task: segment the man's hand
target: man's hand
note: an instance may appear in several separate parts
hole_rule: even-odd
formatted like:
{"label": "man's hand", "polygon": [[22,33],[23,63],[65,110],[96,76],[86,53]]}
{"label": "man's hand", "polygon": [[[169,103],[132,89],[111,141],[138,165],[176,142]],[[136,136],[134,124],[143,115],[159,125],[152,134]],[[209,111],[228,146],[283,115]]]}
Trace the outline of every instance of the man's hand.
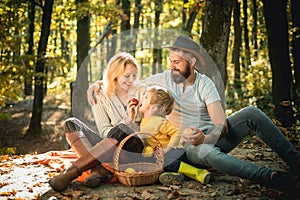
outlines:
{"label": "man's hand", "polygon": [[101,81],[97,81],[91,85],[88,89],[87,91],[87,95],[88,101],[91,106],[95,105],[97,103],[96,101],[95,94],[98,94],[100,90],[100,88],[103,84],[103,82]]}
{"label": "man's hand", "polygon": [[205,135],[200,129],[196,128],[185,128],[182,133],[181,136],[181,140],[182,144],[186,144],[198,145],[203,143],[205,138]]}

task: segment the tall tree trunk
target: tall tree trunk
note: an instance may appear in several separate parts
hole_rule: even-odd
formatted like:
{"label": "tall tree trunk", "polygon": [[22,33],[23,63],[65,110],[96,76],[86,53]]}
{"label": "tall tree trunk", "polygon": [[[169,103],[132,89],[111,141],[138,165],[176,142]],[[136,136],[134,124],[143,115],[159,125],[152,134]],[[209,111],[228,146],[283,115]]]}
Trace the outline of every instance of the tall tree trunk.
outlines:
{"label": "tall tree trunk", "polygon": [[163,71],[161,67],[162,59],[162,51],[160,47],[158,47],[158,44],[160,44],[160,38],[159,33],[157,30],[159,26],[160,20],[160,14],[162,13],[163,9],[163,1],[161,0],[155,0],[155,25],[154,38],[155,38],[154,42],[153,55],[152,74],[156,74],[157,70],[159,71],[157,72],[161,72]]}
{"label": "tall tree trunk", "polygon": [[122,4],[121,5],[123,12],[122,20],[121,21],[121,50],[123,51],[127,51],[127,52],[133,49],[132,46],[132,42],[131,40],[130,42],[131,38],[126,37],[131,33],[129,32],[131,28],[130,25],[130,1],[128,0],[121,0]]}
{"label": "tall tree trunk", "polygon": [[[135,8],[137,9],[134,9],[134,16],[133,33],[133,38],[132,43],[135,44],[137,43],[137,36],[136,34],[140,24],[140,16],[142,9],[142,7],[141,0],[135,0]],[[132,55],[135,56],[135,47],[132,51]]]}
{"label": "tall tree trunk", "polygon": [[[18,66],[21,65],[20,59],[21,51],[21,44],[20,29],[20,25],[18,22],[14,27],[14,37],[15,35],[14,46],[16,47],[20,47],[18,48],[13,48],[13,54],[12,59],[13,57],[12,63],[14,63]],[[20,16],[18,12],[14,12],[14,18],[19,20]],[[17,6],[17,7],[21,5],[19,4],[15,5]]]}
{"label": "tall tree trunk", "polygon": [[[89,31],[90,27],[90,19],[88,15],[77,21],[77,71],[80,69],[81,65],[88,54],[88,50],[90,49],[90,35]],[[77,6],[80,6],[81,3],[85,3],[89,1],[87,0],[77,0]]]}
{"label": "tall tree trunk", "polygon": [[28,47],[27,54],[28,58],[26,61],[27,72],[25,76],[24,85],[24,95],[27,96],[32,94],[32,83],[33,79],[32,74],[33,68],[30,63],[34,63],[34,53],[33,49],[34,43],[34,28],[35,10],[35,3],[31,1],[29,2],[28,11],[29,22],[28,37]]}
{"label": "tall tree trunk", "polygon": [[130,1],[128,0],[121,0],[122,4],[121,4],[124,15],[121,22],[121,31],[123,32],[129,30],[130,30]]}
{"label": "tall tree trunk", "polygon": [[35,70],[35,79],[34,98],[32,115],[29,128],[27,131],[28,135],[39,134],[41,133],[41,122],[43,107],[43,88],[45,69],[45,63],[46,59],[45,56],[47,47],[48,39],[50,32],[51,18],[53,6],[53,0],[45,0],[45,3],[43,7],[42,23],[41,30],[41,34],[38,46],[38,55]]}
{"label": "tall tree trunk", "polygon": [[294,99],[295,103],[297,103],[300,108],[300,106],[299,99],[297,101],[296,98],[297,97],[299,98],[300,94],[300,19],[300,14],[299,10],[300,6],[300,1],[298,0],[292,0],[291,3],[292,3],[291,8],[292,6],[292,21],[293,31],[292,50],[293,61],[294,71],[294,77],[296,90],[297,92]]}
{"label": "tall tree trunk", "polygon": [[192,30],[193,26],[194,23],[197,15],[200,9],[200,7],[198,3],[196,3],[193,5],[193,9],[192,7],[191,12],[189,18],[185,27],[184,31],[190,34]]}
{"label": "tall tree trunk", "polygon": [[[111,58],[111,56],[112,58],[114,54],[115,55],[117,43],[117,41],[116,37],[112,37],[109,41],[108,39],[108,35],[107,38],[107,44],[106,42],[107,54],[106,58],[107,64]],[[112,35],[116,35],[117,33],[117,27],[115,26],[113,26],[111,32]],[[116,2],[116,6],[120,6],[120,0],[117,0]],[[107,2],[105,0],[105,6]]]}
{"label": "tall tree trunk", "polygon": [[210,55],[216,64],[221,74],[224,85],[226,85],[227,79],[227,63],[226,65],[227,58],[228,46],[230,27],[232,9],[232,5],[231,0],[207,0],[205,8],[205,14],[203,18],[203,23],[202,34],[200,40],[200,42]]}
{"label": "tall tree trunk", "polygon": [[253,40],[254,54],[255,59],[259,58],[258,57],[258,46],[257,29],[258,20],[257,11],[257,0],[252,0],[253,4],[253,9],[252,14],[253,12],[253,26],[252,31],[253,29],[252,33],[253,37],[252,35]]}
{"label": "tall tree trunk", "polygon": [[186,14],[187,10],[187,7],[186,9],[185,4],[189,1],[187,0],[183,0],[183,3],[184,5],[182,9],[182,31],[185,31],[186,27],[186,20],[187,12]]}
{"label": "tall tree trunk", "polygon": [[237,91],[237,93],[239,96],[240,99],[241,97],[241,80],[240,53],[241,44],[242,34],[242,30],[240,22],[240,3],[238,0],[234,0],[234,18],[233,16],[234,22],[234,44],[232,56],[232,62],[234,65],[234,91]]}
{"label": "tall tree trunk", "polygon": [[[77,77],[73,92],[72,103],[76,105],[72,105],[72,114],[81,120],[85,121],[85,109],[89,107],[87,100],[86,92],[88,88],[88,58],[88,52],[90,48],[90,20],[89,16],[85,16],[82,18],[77,20]],[[87,3],[89,0],[76,0],[77,10],[81,5],[81,3]]]}
{"label": "tall tree trunk", "polygon": [[[112,55],[115,55],[117,43],[117,41],[116,37],[113,37],[109,40],[108,41],[106,47],[107,45],[107,54],[106,61],[109,62],[110,58],[114,56]],[[114,35],[118,34],[117,33],[117,29],[115,28],[114,28],[111,30],[111,34]],[[108,39],[108,36],[107,37]]]}
{"label": "tall tree trunk", "polygon": [[244,45],[245,43],[244,52],[244,62],[243,62],[245,66],[245,70],[249,71],[248,70],[251,64],[250,59],[250,49],[249,40],[248,23],[248,17],[247,8],[248,10],[247,0],[243,0],[243,12],[244,18],[243,22],[244,38]]}
{"label": "tall tree trunk", "polygon": [[275,106],[275,117],[281,122],[283,126],[287,127],[291,126],[295,121],[293,114],[293,110],[291,104],[291,92],[292,80],[291,65],[289,56],[288,27],[286,7],[288,2],[284,0],[278,0],[274,1],[264,0],[264,12],[266,24],[268,39],[268,44],[269,56],[271,65],[272,73],[272,92],[273,102]]}
{"label": "tall tree trunk", "polygon": [[69,62],[71,62],[69,52],[69,42],[65,39],[64,35],[64,31],[67,31],[63,28],[62,27],[62,22],[60,22],[59,28],[61,43],[62,58],[64,58],[69,66],[68,65],[68,70],[69,68],[71,63]]}
{"label": "tall tree trunk", "polygon": [[140,24],[140,16],[142,9],[142,7],[141,0],[135,0],[135,7],[136,9],[134,13],[134,22],[133,27],[134,29],[138,29]]}

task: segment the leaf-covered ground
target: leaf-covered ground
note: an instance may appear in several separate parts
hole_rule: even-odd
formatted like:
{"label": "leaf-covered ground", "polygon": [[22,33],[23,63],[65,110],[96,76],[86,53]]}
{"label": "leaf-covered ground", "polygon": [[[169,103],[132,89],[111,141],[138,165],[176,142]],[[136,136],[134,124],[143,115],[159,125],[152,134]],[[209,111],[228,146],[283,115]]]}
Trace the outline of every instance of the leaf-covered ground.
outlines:
{"label": "leaf-covered ground", "polygon": [[[1,136],[0,145],[1,149],[0,164],[0,199],[40,199],[44,200],[65,199],[144,199],[152,200],[159,199],[298,199],[279,191],[263,187],[250,181],[228,176],[214,171],[212,171],[213,179],[209,185],[204,186],[197,182],[190,180],[178,185],[167,187],[157,184],[139,187],[130,187],[124,186],[118,183],[103,185],[94,189],[87,188],[80,182],[72,182],[66,190],[60,193],[55,192],[48,186],[48,179],[60,173],[61,168],[49,167],[48,162],[35,162],[35,159],[47,152],[55,150],[65,150],[69,148],[65,140],[62,126],[63,122],[69,115],[67,106],[55,107],[56,102],[48,103],[44,108],[43,125],[43,134],[40,136],[30,137],[26,136],[25,132],[29,123],[31,106],[23,103],[8,109],[2,109],[0,113],[5,118],[0,118],[0,128]],[[289,170],[281,159],[256,137],[252,137],[237,147],[231,154],[242,159],[261,165],[279,170]]]}

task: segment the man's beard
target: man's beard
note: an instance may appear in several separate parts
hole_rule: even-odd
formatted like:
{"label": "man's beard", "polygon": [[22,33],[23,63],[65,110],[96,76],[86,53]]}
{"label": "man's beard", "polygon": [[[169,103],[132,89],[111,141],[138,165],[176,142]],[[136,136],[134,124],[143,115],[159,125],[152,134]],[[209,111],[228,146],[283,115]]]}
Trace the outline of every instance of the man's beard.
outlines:
{"label": "man's beard", "polygon": [[[178,71],[180,70],[173,69],[171,70],[171,74],[172,78],[175,83],[181,83],[187,79],[191,74],[190,62],[189,64],[188,61],[185,67],[185,70],[182,72]],[[175,71],[178,72],[180,73],[175,73]]]}

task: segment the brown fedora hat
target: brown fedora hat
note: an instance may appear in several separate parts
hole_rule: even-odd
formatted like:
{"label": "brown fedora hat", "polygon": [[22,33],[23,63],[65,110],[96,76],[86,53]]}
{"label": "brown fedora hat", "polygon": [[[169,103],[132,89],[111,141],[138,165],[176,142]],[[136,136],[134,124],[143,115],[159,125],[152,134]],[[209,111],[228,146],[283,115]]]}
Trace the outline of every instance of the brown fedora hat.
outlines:
{"label": "brown fedora hat", "polygon": [[201,55],[201,46],[192,39],[190,37],[186,36],[178,36],[175,41],[173,45],[170,45],[162,46],[162,48],[166,48],[173,49],[171,48],[183,50],[192,54],[196,57],[200,65],[200,66],[204,66],[204,61],[202,56]]}

